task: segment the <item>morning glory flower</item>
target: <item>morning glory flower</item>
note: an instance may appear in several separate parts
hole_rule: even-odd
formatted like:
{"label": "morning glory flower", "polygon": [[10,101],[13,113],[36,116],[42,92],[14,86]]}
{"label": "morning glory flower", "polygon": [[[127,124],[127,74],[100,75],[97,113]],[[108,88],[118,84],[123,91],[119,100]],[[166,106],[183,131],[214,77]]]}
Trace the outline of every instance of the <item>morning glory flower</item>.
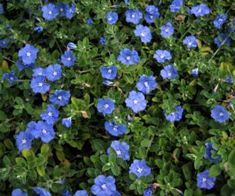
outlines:
{"label": "morning glory flower", "polygon": [[152,195],[154,191],[155,190],[151,187],[147,188],[144,190],[144,192],[143,196],[152,196]]}
{"label": "morning glory flower", "polygon": [[199,69],[197,68],[195,68],[191,70],[191,75],[194,77],[198,77],[199,71]]}
{"label": "morning glory flower", "polygon": [[59,80],[62,76],[62,70],[61,65],[57,64],[53,64],[49,65],[46,69],[46,76],[49,81],[55,81]]}
{"label": "morning glory flower", "polygon": [[75,43],[71,42],[70,41],[67,45],[67,48],[71,50],[78,48],[77,47]]}
{"label": "morning glory flower", "polygon": [[106,121],[104,125],[105,129],[110,135],[118,137],[116,136],[118,136],[122,135],[126,133],[127,129],[126,125],[122,124],[119,124],[113,121],[113,122]]}
{"label": "morning glory flower", "polygon": [[0,49],[3,48],[7,48],[9,44],[9,39],[0,39]]}
{"label": "morning glory flower", "polygon": [[209,14],[211,11],[208,6],[207,4],[201,3],[203,4],[196,5],[191,8],[191,14],[193,14],[197,17],[201,17]]}
{"label": "morning glory flower", "polygon": [[160,27],[161,33],[160,33],[163,38],[168,38],[173,35],[174,31],[174,28],[170,22],[167,22],[166,24]]}
{"label": "morning glory flower", "polygon": [[30,64],[35,63],[39,50],[33,46],[29,44],[26,44],[24,47],[19,50],[18,55],[22,60],[25,65],[29,65]]}
{"label": "morning glory flower", "polygon": [[118,14],[116,12],[110,11],[106,14],[106,20],[108,24],[112,25],[116,24],[116,23],[118,20]]}
{"label": "morning glory flower", "polygon": [[158,49],[160,50],[156,50],[154,55],[154,59],[156,59],[158,63],[163,63],[167,61],[167,60],[171,60],[172,58],[171,52],[167,50],[162,50]]}
{"label": "morning glory flower", "polygon": [[34,31],[38,33],[41,33],[43,31],[43,27],[41,26],[37,26],[33,28],[33,32]]}
{"label": "morning glory flower", "polygon": [[43,18],[48,21],[51,21],[57,17],[59,13],[56,5],[51,3],[48,4],[43,6],[42,5]]}
{"label": "morning glory flower", "polygon": [[8,73],[3,73],[2,79],[5,80],[11,85],[16,84],[14,83],[18,80],[17,76],[16,76],[14,71],[12,71]]}
{"label": "morning glory flower", "polygon": [[49,124],[53,125],[58,119],[59,117],[59,112],[55,107],[54,105],[50,104],[47,106],[47,110],[41,113],[40,115],[41,119],[48,123]]}
{"label": "morning glory flower", "polygon": [[103,115],[110,114],[115,110],[115,104],[113,100],[108,98],[103,98],[105,99],[98,99],[97,108],[98,112],[102,113]]}
{"label": "morning glory flower", "polygon": [[169,114],[165,114],[166,119],[171,122],[179,121],[183,118],[182,117],[184,109],[180,106],[176,106],[175,109],[175,111]]}
{"label": "morning glory flower", "polygon": [[207,161],[208,160],[212,163],[213,163],[217,164],[221,159],[221,158],[219,155],[215,156],[212,155],[216,153],[216,149],[213,147],[213,143],[209,142],[205,144],[205,150],[204,157]]}
{"label": "morning glory flower", "polygon": [[[111,148],[116,152],[117,156],[118,157],[124,160],[128,160],[130,159],[129,150],[129,145],[125,142],[121,142],[117,140],[113,141],[111,144]],[[110,152],[110,148],[107,151],[109,155]]]}
{"label": "morning glory flower", "polygon": [[62,62],[64,66],[69,67],[73,66],[75,63],[76,59],[74,53],[70,50],[66,51],[65,51],[63,55],[61,55],[61,62]]}
{"label": "morning glory flower", "polygon": [[127,48],[125,48],[120,51],[120,52],[117,60],[122,63],[126,65],[131,65],[138,64],[140,59],[139,58],[138,52],[135,50],[131,50]]}
{"label": "morning glory flower", "polygon": [[106,44],[106,37],[105,36],[101,36],[99,42],[99,44],[104,45]]}
{"label": "morning glory flower", "polygon": [[131,91],[128,96],[125,101],[127,107],[128,107],[135,113],[137,113],[141,111],[145,110],[146,106],[147,106],[147,102],[143,93],[135,91]]}
{"label": "morning glory flower", "polygon": [[137,9],[130,9],[126,11],[125,14],[126,18],[126,22],[129,23],[138,24],[143,17],[143,15],[141,11]]}
{"label": "morning glory flower", "polygon": [[149,27],[142,25],[137,25],[135,30],[134,31],[135,36],[140,37],[141,41],[141,42],[146,43],[147,43],[151,42],[152,36],[151,32]]}
{"label": "morning glory flower", "polygon": [[41,76],[46,77],[46,69],[41,67],[36,67],[38,68],[34,68],[33,71],[33,77],[36,77]]}
{"label": "morning glory flower", "polygon": [[52,104],[57,104],[55,105],[63,106],[67,105],[70,99],[71,94],[70,93],[69,91],[61,90],[56,90],[53,95],[50,95],[49,99]]}
{"label": "morning glory flower", "polygon": [[27,125],[26,132],[32,133],[31,132],[36,129],[37,123],[34,121],[30,121]]}
{"label": "morning glory flower", "polygon": [[33,189],[33,190],[37,195],[42,196],[51,196],[51,193],[45,189],[40,187],[36,187],[34,188]]}
{"label": "morning glory flower", "polygon": [[19,151],[21,152],[23,150],[28,149],[26,150],[31,149],[32,142],[33,138],[30,132],[28,131],[23,131],[19,132],[16,136],[16,145]]}
{"label": "morning glory flower", "polygon": [[155,19],[160,17],[160,15],[158,7],[157,7],[153,5],[148,5],[147,7],[146,5],[145,12],[146,10],[145,21],[149,24],[154,23]]}
{"label": "morning glory flower", "polygon": [[191,35],[190,36],[186,36],[183,41],[183,44],[187,46],[187,48],[191,49],[192,48],[196,48],[198,46],[197,39],[195,36]]}
{"label": "morning glory flower", "polygon": [[160,71],[160,75],[161,75],[163,79],[170,79],[168,80],[175,79],[178,75],[178,73],[176,69],[173,65],[167,65]]}
{"label": "morning glory flower", "polygon": [[69,19],[72,19],[74,16],[76,12],[76,6],[77,5],[73,4],[71,6],[67,4],[66,3],[65,10],[65,17]]}
{"label": "morning glory flower", "polygon": [[149,94],[152,90],[156,89],[157,85],[155,77],[151,76],[141,75],[138,81],[136,86],[138,90],[145,94]]}
{"label": "morning glory flower", "polygon": [[213,177],[209,176],[209,172],[208,170],[204,170],[203,172],[197,174],[197,187],[203,189],[207,189],[209,190],[213,188],[215,184],[216,180],[216,177]]}
{"label": "morning glory flower", "polygon": [[149,176],[151,173],[151,168],[147,165],[145,160],[137,160],[135,159],[129,168],[129,173],[133,173],[134,174],[139,178],[143,176]]}
{"label": "morning glory flower", "polygon": [[112,196],[114,192],[116,192],[115,178],[112,176],[107,176],[107,177],[103,175],[100,175],[96,177],[94,181],[95,181],[95,183],[91,188],[91,192],[96,196]]}
{"label": "morning glory flower", "polygon": [[77,190],[74,195],[75,196],[88,196],[88,192],[85,190]]}
{"label": "morning glory flower", "polygon": [[30,84],[31,88],[34,93],[40,93],[44,94],[50,90],[50,85],[46,83],[46,80],[44,76],[36,76],[38,77],[33,77]]}
{"label": "morning glory flower", "polygon": [[216,38],[215,36],[214,42],[217,46],[218,48],[222,45],[224,44],[228,46],[231,44],[231,39],[228,35],[224,33],[220,33]]}
{"label": "morning glory flower", "polygon": [[28,196],[28,194],[24,192],[19,188],[15,189],[14,189],[11,194],[11,196]]}
{"label": "morning glory flower", "polygon": [[230,116],[230,114],[224,107],[220,105],[216,105],[211,111],[211,116],[216,122],[223,123],[229,120]]}
{"label": "morning glory flower", "polygon": [[215,28],[220,29],[222,28],[222,26],[227,19],[228,15],[227,17],[227,14],[220,14],[218,15],[217,15],[213,22]]}
{"label": "morning glory flower", "polygon": [[72,118],[70,117],[66,118],[63,118],[62,121],[62,125],[67,128],[70,128],[72,124]]}
{"label": "morning glory flower", "polygon": [[170,6],[170,11],[174,13],[178,12],[181,8],[183,5],[184,1],[182,0],[173,0]]}
{"label": "morning glory flower", "polygon": [[102,78],[109,80],[114,80],[117,76],[118,69],[116,69],[118,68],[114,65],[110,66],[102,66],[100,69],[100,71]]}

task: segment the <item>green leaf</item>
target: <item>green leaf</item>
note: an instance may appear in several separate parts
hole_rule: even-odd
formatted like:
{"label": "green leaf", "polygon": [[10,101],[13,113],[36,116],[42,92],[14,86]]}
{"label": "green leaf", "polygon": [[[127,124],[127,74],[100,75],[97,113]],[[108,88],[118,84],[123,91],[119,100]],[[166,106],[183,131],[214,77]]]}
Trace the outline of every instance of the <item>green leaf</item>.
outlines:
{"label": "green leaf", "polygon": [[213,165],[210,169],[209,171],[209,175],[212,176],[216,176],[220,175],[221,170],[219,165]]}

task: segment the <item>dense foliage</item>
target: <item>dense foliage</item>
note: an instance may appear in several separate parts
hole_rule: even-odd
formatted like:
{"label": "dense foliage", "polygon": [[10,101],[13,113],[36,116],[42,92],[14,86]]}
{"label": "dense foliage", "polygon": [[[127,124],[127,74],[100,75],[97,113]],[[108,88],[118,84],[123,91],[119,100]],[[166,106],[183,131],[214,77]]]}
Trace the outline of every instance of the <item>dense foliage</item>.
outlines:
{"label": "dense foliage", "polygon": [[142,0],[65,0],[61,1],[23,0],[1,1],[0,8],[0,164],[0,195],[20,196],[37,194],[42,196],[57,195],[74,195],[78,196],[93,195],[103,196],[134,195],[183,195],[187,196],[216,195],[228,196],[235,195],[235,92],[234,86],[235,68],[234,48],[235,32],[235,4],[233,0],[186,0],[160,0],[156,1]]}

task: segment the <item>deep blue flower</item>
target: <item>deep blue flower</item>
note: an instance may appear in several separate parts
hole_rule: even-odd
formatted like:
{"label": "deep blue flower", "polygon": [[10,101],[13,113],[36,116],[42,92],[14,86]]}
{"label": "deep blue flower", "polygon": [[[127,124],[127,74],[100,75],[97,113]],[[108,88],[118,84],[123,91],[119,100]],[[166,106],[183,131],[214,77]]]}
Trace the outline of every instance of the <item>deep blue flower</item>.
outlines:
{"label": "deep blue flower", "polygon": [[101,36],[99,40],[99,44],[104,45],[106,44],[106,37],[105,36]]}
{"label": "deep blue flower", "polygon": [[88,25],[92,25],[94,23],[92,19],[90,18],[89,19],[88,18],[86,22]]}
{"label": "deep blue flower", "polygon": [[29,65],[30,64],[35,63],[39,50],[33,46],[29,44],[26,44],[24,47],[19,50],[18,55],[22,60],[25,65]]}
{"label": "deep blue flower", "polygon": [[4,14],[4,9],[2,4],[0,2],[0,15]]}
{"label": "deep blue flower", "polygon": [[15,64],[16,66],[19,70],[19,71],[23,71],[25,69],[29,68],[33,68],[36,66],[33,64],[29,64],[27,65],[23,64],[22,60],[20,59],[18,59]]}
{"label": "deep blue flower", "polygon": [[30,121],[27,125],[26,131],[30,133],[35,130],[36,130],[37,126],[37,123],[34,121]]}
{"label": "deep blue flower", "polygon": [[118,20],[118,14],[116,12],[110,11],[108,13],[107,11],[105,18],[106,16],[106,20],[108,24],[112,25],[116,24],[116,23]]}
{"label": "deep blue flower", "polygon": [[128,96],[125,101],[127,107],[131,108],[134,113],[137,113],[141,111],[145,110],[145,109],[147,105],[147,100],[146,102],[145,97],[143,93],[134,91],[130,91]]}
{"label": "deep blue flower", "polygon": [[46,69],[41,67],[36,67],[38,68],[34,68],[33,71],[33,77],[36,77],[41,76],[46,77]]}
{"label": "deep blue flower", "polygon": [[158,63],[163,63],[168,60],[171,60],[172,58],[171,52],[167,50],[162,50],[158,49],[160,50],[156,50],[154,55],[154,59],[156,59]]}
{"label": "deep blue flower", "polygon": [[47,106],[47,110],[41,113],[40,115],[41,119],[48,123],[48,124],[52,124],[52,125],[58,120],[59,116],[59,112],[55,107],[54,105],[50,104]]}
{"label": "deep blue flower", "polygon": [[77,5],[73,4],[71,6],[68,4],[66,4],[65,9],[65,17],[69,19],[72,19],[74,16],[76,12],[76,6]]}
{"label": "deep blue flower", "polygon": [[70,128],[72,124],[72,118],[70,117],[66,118],[63,118],[62,121],[62,125],[67,128]]}
{"label": "deep blue flower", "polygon": [[77,190],[74,195],[75,196],[88,196],[88,192],[85,190]]}
{"label": "deep blue flower", "polygon": [[173,0],[170,6],[170,11],[174,13],[179,11],[183,5],[184,1],[182,0]]}
{"label": "deep blue flower", "polygon": [[[116,152],[117,156],[118,157],[124,160],[128,160],[130,159],[129,150],[129,145],[125,142],[121,142],[117,140],[113,141],[111,144],[111,148]],[[110,148],[107,151],[109,155],[110,152]]]}
{"label": "deep blue flower", "polygon": [[16,188],[18,189],[14,189],[11,194],[11,196],[27,196],[29,195],[21,190],[22,189]]}
{"label": "deep blue flower", "polygon": [[11,85],[16,84],[14,83],[18,80],[17,76],[16,76],[14,71],[12,71],[8,73],[3,73],[2,79],[5,80]]}
{"label": "deep blue flower", "polygon": [[211,11],[208,6],[207,4],[201,3],[203,4],[196,5],[191,8],[191,14],[193,14],[197,17],[201,17],[209,14]]}
{"label": "deep blue flower", "polygon": [[146,6],[145,10],[146,12],[145,19],[148,24],[154,23],[155,19],[160,17],[160,15],[158,7],[157,7],[153,5],[149,5],[147,6]]}
{"label": "deep blue flower", "polygon": [[[72,195],[68,190],[64,190],[62,194],[62,196],[72,196]],[[76,193],[75,192],[75,194],[76,194]]]}
{"label": "deep blue flower", "polygon": [[202,172],[197,174],[197,187],[203,189],[207,189],[209,190],[213,188],[215,184],[216,178],[217,177],[211,177],[209,176],[209,172],[210,171],[206,170]]}
{"label": "deep blue flower", "polygon": [[214,42],[217,46],[219,49],[220,46],[225,44],[226,45],[230,46],[231,42],[231,38],[226,34],[224,33],[220,33],[216,38],[215,36]]}
{"label": "deep blue flower", "polygon": [[191,75],[194,77],[198,77],[199,71],[199,69],[197,68],[195,68],[191,70]]}
{"label": "deep blue flower", "polygon": [[213,22],[215,28],[216,26],[217,29],[221,29],[222,27],[222,26],[227,19],[228,15],[227,17],[227,14],[220,14],[218,15],[217,15]]}
{"label": "deep blue flower", "polygon": [[144,192],[143,196],[152,196],[152,195],[154,191],[152,187],[148,187],[150,188],[146,188],[144,191]]}
{"label": "deep blue flower", "polygon": [[110,66],[102,66],[100,69],[100,71],[102,78],[110,80],[114,80],[117,76],[118,69],[116,69],[118,68],[114,65]]}
{"label": "deep blue flower", "polygon": [[103,175],[100,175],[95,178],[95,183],[91,188],[91,192],[96,196],[112,196],[115,191],[116,191],[115,178],[111,176],[107,176],[107,177]]}
{"label": "deep blue flower", "polygon": [[55,4],[49,3],[49,4],[42,6],[43,18],[48,21],[51,21],[57,17],[59,13],[57,6]]}
{"label": "deep blue flower", "polygon": [[166,24],[160,27],[161,31],[161,33],[160,33],[163,38],[168,38],[173,35],[174,31],[174,28],[170,22],[167,22]]}
{"label": "deep blue flower", "polygon": [[61,65],[57,64],[53,64],[49,65],[46,69],[46,76],[49,81],[55,81],[59,80],[62,76],[62,70]]}
{"label": "deep blue flower", "polygon": [[68,104],[70,99],[71,94],[70,93],[69,91],[61,90],[56,90],[53,95],[50,95],[49,99],[52,104],[55,104],[60,106],[64,106]]}
{"label": "deep blue flower", "polygon": [[141,75],[138,81],[136,86],[138,90],[145,94],[149,94],[152,90],[156,89],[157,85],[155,77],[151,76]]}
{"label": "deep blue flower", "polygon": [[136,24],[138,24],[143,17],[143,15],[141,11],[137,9],[130,9],[126,11],[125,14],[126,18],[126,22]]}
{"label": "deep blue flower", "polygon": [[145,160],[137,160],[135,159],[129,168],[129,173],[133,173],[139,178],[143,176],[149,176],[151,173],[151,168],[147,165]]}
{"label": "deep blue flower", "polygon": [[71,42],[70,42],[67,44],[67,48],[71,50],[78,48],[77,47],[77,45],[75,43]]}
{"label": "deep blue flower", "polygon": [[9,44],[9,39],[0,39],[0,49],[3,48],[7,48]]}
{"label": "deep blue flower", "polygon": [[30,132],[28,131],[23,131],[19,132],[16,136],[16,145],[18,149],[20,152],[25,149],[31,149],[32,142],[33,138]]}
{"label": "deep blue flower", "polygon": [[63,55],[61,55],[61,62],[62,62],[64,66],[69,67],[73,66],[74,65],[76,60],[75,56],[72,51],[68,50],[70,51],[65,51]]}
{"label": "deep blue flower", "polygon": [[205,159],[211,161],[209,162],[217,164],[221,159],[221,157],[219,155],[215,156],[212,155],[216,154],[216,150],[213,146],[213,143],[209,142],[205,144],[205,150],[204,157]]}
{"label": "deep blue flower", "polygon": [[97,108],[98,112],[102,113],[103,115],[110,114],[115,110],[115,104],[113,100],[108,98],[103,98],[105,99],[98,99]]}
{"label": "deep blue flower", "polygon": [[126,125],[122,124],[119,124],[115,122],[112,122],[106,121],[104,125],[106,131],[113,136],[118,136],[122,135],[126,133],[127,129]]}
{"label": "deep blue flower", "polygon": [[167,65],[161,70],[160,75],[161,75],[163,79],[170,79],[168,80],[175,79],[178,75],[178,73],[176,69],[173,65]]}
{"label": "deep blue flower", "polygon": [[60,3],[57,4],[57,8],[59,12],[60,16],[65,17],[66,15],[66,11],[68,8],[68,4],[60,2]]}
{"label": "deep blue flower", "polygon": [[230,114],[224,107],[220,105],[216,105],[211,111],[211,116],[216,122],[223,123],[229,120],[230,116]]}
{"label": "deep blue flower", "polygon": [[43,27],[41,26],[37,26],[33,28],[33,32],[34,31],[38,33],[41,33],[43,31]]}
{"label": "deep blue flower", "polygon": [[141,42],[146,43],[147,43],[151,42],[152,36],[151,32],[149,27],[142,25],[137,25],[135,30],[134,31],[135,36],[140,37],[141,41]]}
{"label": "deep blue flower", "polygon": [[34,192],[39,196],[51,196],[51,193],[45,189],[40,187],[37,187],[33,188]]}
{"label": "deep blue flower", "polygon": [[125,48],[121,50],[117,60],[122,63],[126,65],[131,65],[138,64],[140,59],[139,58],[138,52],[135,50],[131,50],[127,48]]}
{"label": "deep blue flower", "polygon": [[182,117],[184,109],[180,106],[176,106],[175,109],[175,111],[169,114],[165,114],[166,119],[171,122],[179,121],[183,118]]}
{"label": "deep blue flower", "polygon": [[228,75],[230,76],[226,76],[225,81],[225,82],[229,84],[233,84],[234,83],[234,79],[232,75]]}
{"label": "deep blue flower", "polygon": [[198,46],[197,39],[195,36],[191,35],[190,36],[186,36],[183,41],[183,44],[187,46],[187,48],[191,49],[192,48],[196,48]]}
{"label": "deep blue flower", "polygon": [[31,134],[32,134],[35,139],[40,138],[42,142],[47,143],[48,143],[55,138],[55,132],[53,128],[53,125],[47,123],[42,121],[38,121],[36,127],[36,129],[32,130]]}
{"label": "deep blue flower", "polygon": [[46,83],[46,78],[43,76],[36,76],[38,77],[33,77],[31,81],[31,85],[30,83],[31,88],[34,93],[40,93],[44,94],[50,90],[50,85]]}

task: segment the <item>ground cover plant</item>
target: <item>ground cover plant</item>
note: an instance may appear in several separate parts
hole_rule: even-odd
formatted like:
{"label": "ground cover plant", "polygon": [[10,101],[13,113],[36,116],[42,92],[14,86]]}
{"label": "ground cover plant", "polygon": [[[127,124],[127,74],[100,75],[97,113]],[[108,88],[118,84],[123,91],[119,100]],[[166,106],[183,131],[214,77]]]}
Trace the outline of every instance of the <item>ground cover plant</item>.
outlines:
{"label": "ground cover plant", "polygon": [[235,68],[234,48],[235,32],[235,4],[233,0],[157,0],[153,1],[147,0],[60,0],[55,1],[31,0],[10,0],[0,2],[0,195],[26,196],[30,195],[51,196],[49,195],[78,196],[95,195],[99,196],[166,195],[202,196],[207,195],[235,196],[235,90],[234,86]]}

